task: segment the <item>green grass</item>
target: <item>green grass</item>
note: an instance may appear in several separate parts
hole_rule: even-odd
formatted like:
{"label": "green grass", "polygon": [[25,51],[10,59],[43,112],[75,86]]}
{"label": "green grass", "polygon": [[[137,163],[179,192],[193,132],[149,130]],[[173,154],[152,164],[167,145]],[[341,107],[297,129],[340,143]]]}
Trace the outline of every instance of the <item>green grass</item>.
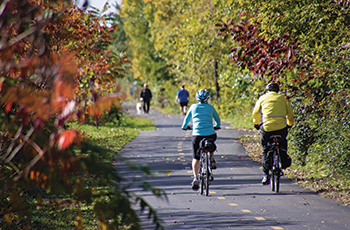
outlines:
{"label": "green grass", "polygon": [[152,120],[138,117],[134,116],[126,116],[121,118],[120,126],[116,126],[113,122],[102,125],[97,128],[93,125],[89,125],[85,124],[82,125],[75,123],[70,124],[69,127],[80,130],[85,134],[88,135],[93,143],[103,148],[106,148],[115,151],[120,151],[124,145],[130,141],[138,135],[140,130],[156,130]]}
{"label": "green grass", "polygon": [[[174,105],[176,104],[168,104],[170,105],[166,106],[155,105],[154,108],[160,111],[165,114],[176,114],[180,113],[180,110],[178,104]],[[188,107],[189,109],[189,106]]]}
{"label": "green grass", "polygon": [[232,127],[239,129],[251,129],[253,128],[253,124],[251,114],[233,113],[222,119],[228,122],[232,125]]}

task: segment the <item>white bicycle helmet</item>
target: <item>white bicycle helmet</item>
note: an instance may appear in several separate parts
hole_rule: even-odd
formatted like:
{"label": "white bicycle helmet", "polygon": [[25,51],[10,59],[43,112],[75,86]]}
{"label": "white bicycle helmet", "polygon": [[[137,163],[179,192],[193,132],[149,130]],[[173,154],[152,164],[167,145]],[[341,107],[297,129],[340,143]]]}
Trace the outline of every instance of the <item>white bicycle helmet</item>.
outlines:
{"label": "white bicycle helmet", "polygon": [[204,89],[200,89],[196,94],[196,100],[199,102],[204,103],[208,103],[209,97],[210,97],[210,93],[206,90]]}

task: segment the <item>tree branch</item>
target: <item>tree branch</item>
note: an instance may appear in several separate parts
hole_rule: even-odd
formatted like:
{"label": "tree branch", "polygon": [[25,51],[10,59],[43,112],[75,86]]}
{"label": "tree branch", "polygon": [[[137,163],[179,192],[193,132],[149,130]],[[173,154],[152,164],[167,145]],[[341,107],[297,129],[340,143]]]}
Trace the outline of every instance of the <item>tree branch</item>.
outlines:
{"label": "tree branch", "polygon": [[29,173],[30,169],[42,158],[46,151],[46,149],[41,149],[35,142],[28,138],[24,137],[24,141],[32,145],[33,148],[37,151],[38,151],[38,155],[31,161],[23,171],[22,173],[15,177],[12,181],[8,183],[0,190],[0,194],[4,193],[5,192],[14,185],[14,183],[18,181],[22,178]]}

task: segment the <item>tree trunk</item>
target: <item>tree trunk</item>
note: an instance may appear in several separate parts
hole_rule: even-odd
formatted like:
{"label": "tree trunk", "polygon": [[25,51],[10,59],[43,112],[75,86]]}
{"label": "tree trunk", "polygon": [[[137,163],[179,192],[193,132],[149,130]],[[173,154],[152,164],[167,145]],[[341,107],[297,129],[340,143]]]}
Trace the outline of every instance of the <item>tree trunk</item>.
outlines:
{"label": "tree trunk", "polygon": [[220,88],[218,82],[218,76],[219,78],[218,71],[218,60],[215,60],[215,68],[214,66],[215,70],[215,78],[216,94],[216,100],[217,102],[220,96]]}

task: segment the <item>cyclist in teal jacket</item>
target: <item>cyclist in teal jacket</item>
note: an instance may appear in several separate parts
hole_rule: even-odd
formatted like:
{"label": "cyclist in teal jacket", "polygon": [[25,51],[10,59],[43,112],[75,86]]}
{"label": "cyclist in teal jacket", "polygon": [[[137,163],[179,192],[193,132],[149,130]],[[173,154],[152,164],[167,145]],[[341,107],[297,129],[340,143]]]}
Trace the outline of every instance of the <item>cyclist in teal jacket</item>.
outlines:
{"label": "cyclist in teal jacket", "polygon": [[[185,118],[182,125],[182,129],[187,129],[188,123],[192,120],[193,125],[192,134],[192,146],[193,152],[192,169],[194,178],[192,184],[192,190],[198,190],[199,184],[198,174],[200,166],[199,162],[200,158],[200,155],[198,151],[200,142],[203,138],[207,138],[212,139],[213,143],[217,137],[214,127],[219,128],[221,124],[220,118],[216,110],[212,105],[208,104],[208,100],[210,96],[209,92],[204,89],[200,89],[196,94],[197,104],[193,104],[191,105]],[[211,165],[212,169],[216,169],[216,163],[214,159],[214,154],[212,151],[211,156]],[[213,126],[213,118],[215,122],[215,126]]]}

